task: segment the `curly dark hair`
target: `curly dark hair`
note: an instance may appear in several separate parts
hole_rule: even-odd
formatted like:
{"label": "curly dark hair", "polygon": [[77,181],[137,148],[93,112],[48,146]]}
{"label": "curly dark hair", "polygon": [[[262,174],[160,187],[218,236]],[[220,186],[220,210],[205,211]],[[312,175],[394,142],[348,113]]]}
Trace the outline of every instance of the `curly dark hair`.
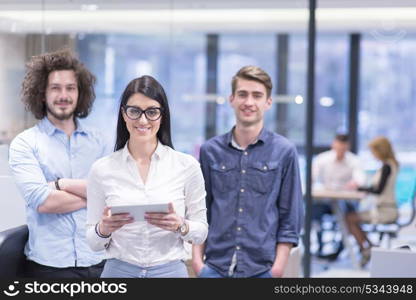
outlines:
{"label": "curly dark hair", "polygon": [[36,119],[43,119],[46,115],[46,111],[45,96],[48,79],[49,74],[54,71],[67,70],[74,70],[78,83],[79,96],[74,115],[79,118],[83,118],[87,117],[91,110],[95,97],[94,85],[96,81],[96,77],[78,60],[70,49],[65,48],[57,51],[34,56],[27,64],[27,70],[22,84],[21,95],[21,99],[25,105],[27,111],[32,112]]}

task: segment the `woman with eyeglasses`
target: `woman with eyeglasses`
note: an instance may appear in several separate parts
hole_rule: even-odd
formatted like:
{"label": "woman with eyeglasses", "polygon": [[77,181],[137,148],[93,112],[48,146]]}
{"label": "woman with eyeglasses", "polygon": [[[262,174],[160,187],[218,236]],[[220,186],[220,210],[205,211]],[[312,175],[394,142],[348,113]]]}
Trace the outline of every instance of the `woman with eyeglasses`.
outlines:
{"label": "woman with eyeglasses", "polygon": [[[107,260],[101,277],[188,277],[187,269],[183,261],[186,257],[185,242],[200,244],[205,241],[208,229],[206,218],[205,191],[203,176],[198,162],[191,156],[174,150],[171,139],[169,105],[163,88],[152,76],[142,76],[131,81],[122,94],[119,111],[115,152],[97,161],[91,168],[87,188],[87,239],[91,248],[98,251],[106,248]],[[168,203],[168,213],[145,213],[145,220],[135,220],[129,213],[111,214],[111,206],[158,203]]]}

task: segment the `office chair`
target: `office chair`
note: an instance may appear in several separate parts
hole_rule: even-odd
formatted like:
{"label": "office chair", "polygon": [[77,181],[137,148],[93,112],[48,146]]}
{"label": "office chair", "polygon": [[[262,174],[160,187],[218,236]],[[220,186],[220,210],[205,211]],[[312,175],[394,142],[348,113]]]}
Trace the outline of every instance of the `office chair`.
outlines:
{"label": "office chair", "polygon": [[[316,254],[315,254],[318,258],[325,259],[332,261],[336,260],[338,256],[342,251],[344,247],[342,240],[342,235],[339,229],[339,225],[330,204],[324,203],[314,203],[312,210],[312,219],[314,231],[316,231],[316,233],[318,248]],[[328,249],[332,249],[332,253],[330,250],[328,254]]]}
{"label": "office chair", "polygon": [[389,224],[372,224],[369,226],[363,228],[366,232],[377,233],[379,236],[379,244],[381,244],[384,236],[387,236],[387,247],[391,249],[391,241],[393,238],[397,238],[399,231],[403,228],[411,224],[414,220],[416,216],[416,183],[412,195],[411,206],[411,210],[409,218],[405,221],[401,220],[399,211],[399,217],[396,222]]}
{"label": "office chair", "polygon": [[25,277],[25,273],[26,257],[24,254],[24,248],[26,243],[28,239],[28,229],[27,225],[23,225],[13,228],[0,232],[0,278],[6,278]]}

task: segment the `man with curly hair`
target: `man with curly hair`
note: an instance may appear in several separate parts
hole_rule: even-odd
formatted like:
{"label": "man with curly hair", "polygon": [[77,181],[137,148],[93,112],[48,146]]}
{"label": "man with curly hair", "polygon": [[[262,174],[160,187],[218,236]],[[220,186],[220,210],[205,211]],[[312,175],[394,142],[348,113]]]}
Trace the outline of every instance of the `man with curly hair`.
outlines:
{"label": "man with curly hair", "polygon": [[29,230],[29,239],[24,250],[28,260],[27,269],[28,276],[43,278],[74,278],[99,277],[102,270],[103,253],[92,252],[86,241],[86,178],[93,162],[107,153],[106,149],[99,134],[81,124],[78,119],[88,116],[95,98],[94,86],[96,79],[69,49],[65,49],[60,51],[34,56],[27,65],[27,70],[22,86],[22,99],[27,109],[40,121],[37,125],[22,132],[10,144],[9,164],[18,186],[26,202],[27,223]]}

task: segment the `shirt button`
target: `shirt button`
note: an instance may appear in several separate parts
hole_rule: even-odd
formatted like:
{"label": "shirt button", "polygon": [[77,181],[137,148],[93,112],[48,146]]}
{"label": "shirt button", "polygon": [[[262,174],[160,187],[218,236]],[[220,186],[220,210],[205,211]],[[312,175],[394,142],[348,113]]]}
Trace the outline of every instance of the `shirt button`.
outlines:
{"label": "shirt button", "polygon": [[248,153],[247,150],[246,152],[245,150],[244,155],[246,155],[247,157]]}
{"label": "shirt button", "polygon": [[266,170],[268,169],[267,166],[264,166],[263,169]]}
{"label": "shirt button", "polygon": [[243,188],[239,191],[242,193],[244,193],[245,190]]}
{"label": "shirt button", "polygon": [[241,208],[239,208],[239,212],[242,213],[243,211],[243,209]]}
{"label": "shirt button", "polygon": [[223,170],[226,168],[223,164],[221,167],[222,171]]}
{"label": "shirt button", "polygon": [[246,170],[242,170],[241,173],[244,174],[246,173]]}
{"label": "shirt button", "polygon": [[241,249],[240,246],[236,246],[236,250],[240,250]]}
{"label": "shirt button", "polygon": [[241,231],[241,227],[237,227],[237,231]]}

